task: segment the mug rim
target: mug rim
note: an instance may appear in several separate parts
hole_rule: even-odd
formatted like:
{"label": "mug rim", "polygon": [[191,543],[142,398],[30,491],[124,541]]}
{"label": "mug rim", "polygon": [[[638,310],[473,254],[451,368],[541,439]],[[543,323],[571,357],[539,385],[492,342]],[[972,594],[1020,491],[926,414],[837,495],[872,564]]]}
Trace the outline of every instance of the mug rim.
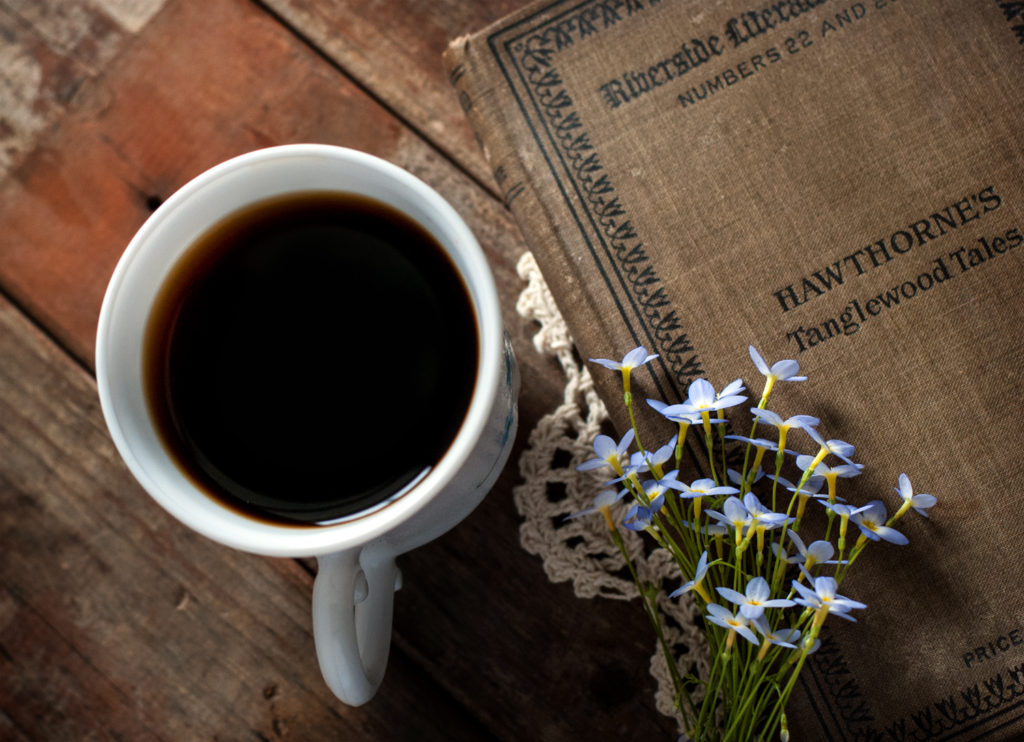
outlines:
{"label": "mug rim", "polygon": [[[500,382],[503,336],[497,292],[494,279],[478,241],[455,209],[432,187],[404,169],[374,155],[344,147],[324,144],[287,144],[250,151],[216,164],[185,183],[151,214],[129,242],[115,268],[103,298],[96,335],[95,368],[101,408],[114,444],[134,477],[154,500],[181,522],[209,538],[236,549],[271,556],[316,556],[359,546],[379,538],[423,508],[455,478],[484,430]],[[134,414],[124,394],[111,387],[111,371],[119,363],[135,363],[118,357],[121,343],[116,335],[118,322],[125,312],[139,310],[123,305],[126,287],[138,277],[147,247],[153,245],[169,221],[223,181],[245,170],[300,168],[311,160],[374,172],[436,216],[443,235],[396,204],[380,199],[414,219],[435,236],[450,256],[471,297],[478,335],[478,355],[475,383],[463,420],[443,455],[427,474],[402,494],[329,524],[290,524],[259,519],[225,505],[199,488],[181,469],[161,441],[158,456],[130,437],[127,417]],[[219,209],[217,218],[200,226],[200,235],[243,207],[262,199],[251,199]],[[196,240],[183,239],[175,249],[172,267]],[[302,192],[301,187],[271,190],[261,198]],[[146,408],[144,427],[155,432],[151,412]],[[148,317],[156,291],[148,295],[144,315]],[[364,195],[358,186],[336,190]],[[168,269],[155,279],[157,288],[164,283]],[[128,382],[142,385],[141,362],[138,377]]]}

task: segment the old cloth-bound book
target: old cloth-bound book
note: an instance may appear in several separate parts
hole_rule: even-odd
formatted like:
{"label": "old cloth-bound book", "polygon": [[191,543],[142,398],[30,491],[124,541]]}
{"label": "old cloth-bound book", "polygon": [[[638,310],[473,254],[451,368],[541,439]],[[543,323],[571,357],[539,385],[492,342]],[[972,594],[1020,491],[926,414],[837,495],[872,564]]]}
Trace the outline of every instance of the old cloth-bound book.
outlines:
{"label": "old cloth-bound book", "polygon": [[[795,357],[811,380],[778,390],[780,414],[817,414],[823,435],[853,442],[866,471],[847,492],[856,503],[881,497],[892,513],[898,474],[906,471],[916,489],[939,497],[930,521],[909,516],[900,523],[912,543],[868,549],[842,592],[869,605],[857,624],[829,621],[826,642],[806,668],[790,710],[795,739],[882,740],[1020,739],[1024,733],[1024,612],[1021,491],[1024,310],[1024,3],[965,0],[548,0],[451,44],[444,61],[490,165],[584,356],[616,357],[641,344],[660,357],[635,378],[646,395],[677,402],[699,375],[720,386],[752,370],[746,347],[752,342],[769,361]],[[614,417],[621,397],[614,373],[596,375]]]}

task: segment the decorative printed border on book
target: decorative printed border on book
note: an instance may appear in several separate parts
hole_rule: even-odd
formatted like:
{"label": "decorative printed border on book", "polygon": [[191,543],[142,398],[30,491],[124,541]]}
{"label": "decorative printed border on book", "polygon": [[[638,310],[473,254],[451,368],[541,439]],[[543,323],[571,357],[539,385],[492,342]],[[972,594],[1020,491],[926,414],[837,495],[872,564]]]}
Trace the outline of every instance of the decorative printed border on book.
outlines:
{"label": "decorative printed border on book", "polygon": [[[491,49],[556,180],[563,189],[566,206],[570,209],[626,325],[637,344],[643,344],[659,354],[662,371],[672,388],[666,391],[655,378],[663,398],[681,398],[689,383],[704,374],[700,359],[633,223],[630,219],[554,63],[558,53],[580,41],[587,40],[660,2],[655,0],[590,0],[573,5],[536,25],[537,16],[528,17],[490,36]],[[574,191],[586,213],[575,210],[565,188]],[[503,61],[510,58],[518,84]],[[592,241],[585,224],[590,223],[597,244]],[[510,38],[509,31],[520,31]]]}
{"label": "decorative printed border on book", "polygon": [[[700,359],[612,182],[556,66],[557,54],[662,3],[657,0],[585,0],[555,3],[493,32],[488,38],[489,47],[552,174],[633,340],[659,353],[662,371],[672,389],[664,390],[656,377],[659,394],[679,398],[692,380],[703,375]],[[985,726],[990,730],[1024,717],[1024,665],[967,688],[956,697],[935,701],[879,730],[848,665],[836,644],[826,641],[808,664],[810,672],[801,678],[823,730],[832,728],[841,740],[853,742],[956,740]],[[1024,3],[999,2],[1009,21],[1024,17]],[[584,208],[582,214],[573,206],[573,193]],[[1024,44],[1024,29],[1013,28]],[[596,245],[585,227],[589,224],[597,240]]]}
{"label": "decorative printed border on book", "polygon": [[[823,730],[833,729],[837,740],[853,742],[930,742],[975,739],[982,733],[991,733],[1024,717],[1024,664],[1007,667],[977,683],[965,686],[957,692],[922,706],[889,723],[881,730],[874,725],[876,720],[864,703],[858,683],[832,637],[826,631],[820,649],[809,658],[800,682],[814,687],[817,693],[808,693],[812,708]],[[825,704],[818,704],[815,696],[829,699]]]}

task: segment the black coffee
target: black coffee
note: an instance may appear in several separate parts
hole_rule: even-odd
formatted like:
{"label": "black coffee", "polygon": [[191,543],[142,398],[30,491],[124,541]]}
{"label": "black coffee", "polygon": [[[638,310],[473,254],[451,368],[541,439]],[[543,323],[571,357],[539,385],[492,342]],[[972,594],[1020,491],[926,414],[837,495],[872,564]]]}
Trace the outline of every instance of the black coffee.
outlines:
{"label": "black coffee", "polygon": [[437,241],[414,221],[378,202],[345,194],[313,192],[274,199],[246,209],[214,228],[187,252],[163,286],[147,326],[144,359],[146,394],[160,434],[177,464],[201,488],[230,506],[273,522],[324,523],[365,509],[394,496],[441,459],[465,417],[478,364],[478,343],[472,304],[462,280]]}

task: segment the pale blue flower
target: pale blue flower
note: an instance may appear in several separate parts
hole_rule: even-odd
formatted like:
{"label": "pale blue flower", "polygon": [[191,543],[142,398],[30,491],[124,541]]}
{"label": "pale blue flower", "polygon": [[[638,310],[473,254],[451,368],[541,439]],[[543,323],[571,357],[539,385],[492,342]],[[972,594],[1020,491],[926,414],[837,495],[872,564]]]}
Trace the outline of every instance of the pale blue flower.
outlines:
{"label": "pale blue flower", "polygon": [[599,468],[603,466],[609,466],[618,473],[622,471],[622,467],[626,460],[626,452],[634,437],[634,429],[629,429],[617,444],[610,436],[602,434],[596,435],[593,446],[597,458],[586,461],[575,468],[579,471],[585,471]]}
{"label": "pale blue flower", "polygon": [[666,490],[670,488],[674,489],[682,485],[676,479],[677,471],[673,470],[660,478],[653,478],[643,482],[643,488],[644,492],[651,504],[650,507],[653,512],[658,512],[664,503]]}
{"label": "pale blue flower", "polygon": [[707,607],[707,620],[736,633],[757,647],[760,643],[756,636],[750,628],[750,620],[741,614],[736,615],[723,606],[711,602]]}
{"label": "pale blue flower", "polygon": [[[832,467],[822,462],[815,464],[814,472],[814,476],[819,476],[825,478],[832,476],[839,478],[851,478],[857,476],[864,470],[864,464],[842,464]],[[797,467],[804,471],[813,463],[815,456],[801,454],[797,456],[796,461]]]}
{"label": "pale blue flower", "polygon": [[733,397],[742,394],[746,389],[741,379],[738,378],[728,384],[716,395],[719,400],[729,397]]}
{"label": "pale blue flower", "polygon": [[707,511],[708,516],[735,529],[736,537],[736,543],[739,544],[746,528],[752,524],[753,518],[740,499],[735,496],[730,496],[723,505],[723,513],[711,510]]}
{"label": "pale blue flower", "polygon": [[734,484],[748,488],[767,475],[761,466],[757,469],[749,474],[745,483],[742,481],[740,472],[733,469],[727,469],[727,479]]}
{"label": "pale blue flower", "polygon": [[626,354],[620,362],[607,359],[600,359],[590,358],[589,360],[611,370],[620,371],[625,376],[629,374],[633,369],[641,366],[659,357],[657,354],[648,354],[646,349],[641,345]]}
{"label": "pale blue flower", "polygon": [[[743,385],[743,379],[736,379],[723,386],[722,390],[714,396],[720,401],[724,399],[736,399],[745,400],[746,396],[740,396],[747,390]],[[724,417],[721,411],[718,414],[720,421]]]}
{"label": "pale blue flower", "polygon": [[760,423],[763,422],[774,426],[780,430],[788,430],[796,427],[809,431],[813,430],[820,422],[818,418],[808,415],[798,414],[785,419],[771,410],[759,408],[751,408],[750,411],[753,415],[756,422]]}
{"label": "pale blue flower", "polygon": [[776,381],[807,381],[807,376],[798,376],[799,370],[799,363],[795,360],[781,360],[769,366],[751,344],[748,349],[751,358],[760,373],[764,375],[771,385]]}
{"label": "pale blue flower", "polygon": [[739,490],[734,487],[722,485],[717,485],[713,479],[707,478],[704,478],[692,481],[689,485],[678,481],[678,486],[673,486],[673,489],[679,490],[681,498],[711,497],[725,495],[734,495],[739,493]]}
{"label": "pale blue flower", "polygon": [[634,531],[641,531],[646,529],[652,527],[651,519],[663,503],[663,497],[661,501],[656,503],[652,502],[652,507],[643,506],[638,504],[632,505],[627,512],[623,520],[623,526],[628,529]]}
{"label": "pale blue flower", "polygon": [[739,606],[741,615],[749,620],[753,620],[763,615],[766,608],[789,607],[795,604],[792,600],[780,598],[776,599],[770,598],[770,586],[765,578],[758,576],[748,581],[744,594],[726,587],[717,587],[716,591],[725,599]]}
{"label": "pale blue flower", "polygon": [[702,582],[708,571],[708,552],[704,551],[699,560],[693,578],[671,593],[668,597],[673,598],[693,590],[699,593],[706,603],[712,603],[711,597],[702,584]]}
{"label": "pale blue flower", "polygon": [[632,476],[647,470],[647,460],[644,452],[637,451],[632,453],[627,464],[621,467],[619,476],[605,483],[607,485],[618,483]]}
{"label": "pale blue flower", "polygon": [[[751,438],[746,436],[735,434],[725,435],[725,439],[741,441],[758,448],[774,452],[778,451],[778,443],[764,438]],[[787,452],[792,454],[793,452]]]}
{"label": "pale blue flower", "polygon": [[850,519],[855,515],[865,511],[870,505],[865,505],[860,507],[856,507],[839,502],[830,502],[826,500],[818,499],[816,501],[822,504],[826,509],[831,511],[840,517]]}
{"label": "pale blue flower", "polygon": [[751,517],[751,525],[764,528],[770,530],[779,527],[788,522],[792,522],[793,518],[787,518],[786,514],[773,512],[764,506],[753,492],[747,492],[743,497],[743,504],[747,511]]}
{"label": "pale blue flower", "polygon": [[671,439],[664,445],[654,452],[647,451],[645,461],[647,469],[652,471],[657,467],[673,459],[678,435],[673,435]]}
{"label": "pale blue flower", "polygon": [[646,402],[651,408],[660,413],[663,410],[669,406],[667,403],[661,400],[653,398],[647,398]]}
{"label": "pale blue flower", "polygon": [[[814,428],[805,428],[805,432],[821,447],[821,449],[836,456],[848,464],[854,466],[858,465],[849,457],[853,456],[855,450],[853,445],[837,439],[827,440]],[[820,451],[818,456],[813,458],[820,458]]]}
{"label": "pale blue flower", "polygon": [[937,500],[933,495],[920,493],[914,494],[910,481],[906,474],[902,473],[899,476],[899,485],[896,489],[904,503],[900,510],[910,507],[927,519],[929,515],[925,510],[932,507],[936,504]]}
{"label": "pale blue flower", "polygon": [[884,540],[890,543],[901,545],[908,544],[908,538],[894,529],[885,525],[887,518],[886,508],[882,500],[875,500],[851,515],[851,520],[858,526],[865,537],[874,541]]}
{"label": "pale blue flower", "polygon": [[838,615],[851,621],[856,620],[848,614],[850,610],[867,608],[865,604],[847,598],[836,593],[837,584],[834,578],[826,576],[813,577],[813,589],[794,580],[792,586],[800,596],[793,601],[797,604],[803,605],[817,611],[825,609],[828,613]]}
{"label": "pale blue flower", "polygon": [[683,412],[692,413],[708,413],[735,406],[746,400],[747,396],[737,395],[725,395],[721,396],[716,393],[711,383],[704,379],[697,379],[689,385],[687,400],[680,406]]}
{"label": "pale blue flower", "polygon": [[[706,535],[714,537],[724,536],[728,534],[729,530],[726,525],[719,523],[698,522],[696,530]],[[680,523],[682,527],[688,530],[694,530],[694,522],[687,520],[682,520]]]}
{"label": "pale blue flower", "polygon": [[799,487],[782,476],[768,475],[768,477],[775,480],[786,489],[792,493],[809,497],[822,498],[827,496],[827,493],[822,493],[821,490],[825,483],[825,478],[816,474],[811,477]]}
{"label": "pale blue flower", "polygon": [[752,625],[771,644],[793,649],[797,649],[801,634],[800,630],[792,627],[788,628],[781,628],[772,632],[766,618],[763,614],[752,621]]}
{"label": "pale blue flower", "polygon": [[628,490],[624,489],[618,491],[614,489],[603,489],[593,498],[591,506],[587,508],[566,516],[565,520],[574,519],[586,515],[598,512],[605,508],[609,507],[620,500],[627,494]]}
{"label": "pale blue flower", "polygon": [[[734,478],[731,474],[729,480],[739,484],[742,489],[750,489],[755,481],[762,476],[761,465],[765,455],[769,450],[775,453],[778,461],[780,445],[784,445],[785,433],[780,430],[779,442],[774,442],[764,438],[754,438],[733,434],[725,436],[726,439],[744,442],[755,448],[754,459],[750,465],[751,469],[748,473],[748,480],[743,482],[737,473]],[[795,455],[795,452],[783,448],[783,452]]]}
{"label": "pale blue flower", "polygon": [[833,546],[830,542],[822,540],[813,541],[810,546],[806,546],[799,535],[793,531],[788,531],[786,535],[797,549],[797,553],[791,557],[784,548],[780,549],[779,544],[773,543],[772,548],[776,556],[791,564],[797,564],[804,565],[807,570],[818,564],[826,563],[831,564],[835,551]]}
{"label": "pale blue flower", "polygon": [[669,405],[662,401],[650,398],[646,400],[648,405],[672,422],[689,425],[698,424],[702,421],[700,413],[691,410],[683,404],[679,404]]}
{"label": "pale blue flower", "polygon": [[[796,427],[811,432],[819,422],[817,418],[807,415],[795,415],[785,419],[773,411],[759,407],[750,410],[754,417],[755,424],[763,421],[777,428],[778,432],[778,448],[784,450],[790,429]],[[777,460],[782,455],[777,453]]]}
{"label": "pale blue flower", "polygon": [[635,452],[630,456],[629,464],[622,468],[620,476],[605,483],[612,484],[621,481],[632,475],[648,472],[655,473],[656,468],[674,458],[675,435],[669,443],[654,452]]}

